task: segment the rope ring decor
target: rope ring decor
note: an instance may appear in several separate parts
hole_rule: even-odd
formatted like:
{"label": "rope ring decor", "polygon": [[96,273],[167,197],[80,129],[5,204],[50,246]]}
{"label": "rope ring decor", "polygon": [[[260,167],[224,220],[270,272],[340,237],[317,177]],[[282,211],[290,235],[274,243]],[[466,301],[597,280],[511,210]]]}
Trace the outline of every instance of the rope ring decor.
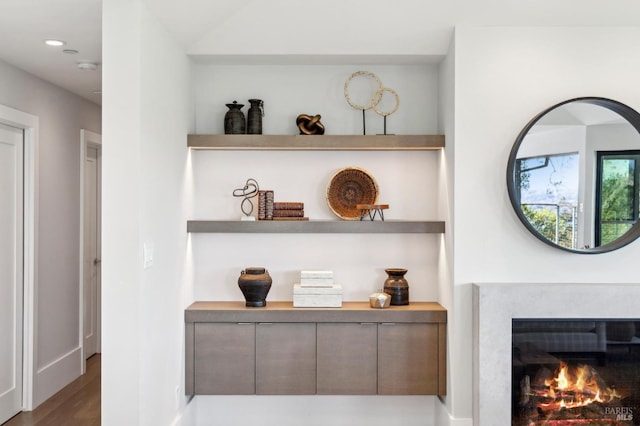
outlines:
{"label": "rope ring decor", "polygon": [[[373,94],[372,99],[372,105],[374,110],[377,114],[385,117],[394,113],[398,110],[399,105],[400,101],[397,92],[393,89],[384,87],[379,89]],[[392,94],[395,98],[396,102],[394,108],[390,111],[380,111],[377,107],[383,97],[384,92],[388,92]]]}
{"label": "rope ring decor", "polygon": [[[382,93],[379,92],[383,89],[383,85],[380,79],[374,73],[367,71],[358,71],[351,74],[345,82],[344,89],[344,94],[345,98],[349,105],[355,109],[363,110],[367,110],[373,108],[380,102],[382,98]],[[352,101],[349,95],[349,85],[353,79],[361,76],[368,77],[372,79],[377,83],[378,87],[371,99],[371,104],[367,106],[365,105],[358,105]],[[376,95],[378,96],[376,99]]]}

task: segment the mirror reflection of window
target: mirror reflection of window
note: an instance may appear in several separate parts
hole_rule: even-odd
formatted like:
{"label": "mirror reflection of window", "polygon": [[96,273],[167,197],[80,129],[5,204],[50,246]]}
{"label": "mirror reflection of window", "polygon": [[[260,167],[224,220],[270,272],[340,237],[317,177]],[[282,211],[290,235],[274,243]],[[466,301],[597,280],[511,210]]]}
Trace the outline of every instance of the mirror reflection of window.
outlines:
{"label": "mirror reflection of window", "polygon": [[569,248],[577,248],[579,188],[579,153],[573,152],[517,159],[516,165],[518,182],[516,186],[520,192],[520,203],[522,211],[533,227],[546,238],[558,245]]}
{"label": "mirror reflection of window", "polygon": [[519,219],[535,237],[552,246],[576,253],[602,253],[621,248],[640,237],[640,114],[632,108],[614,100],[597,97],[585,97],[567,100],[538,113],[520,132],[511,151],[507,168],[507,186],[511,203]]}
{"label": "mirror reflection of window", "polygon": [[626,233],[638,221],[640,193],[640,150],[630,151],[610,151],[597,153],[597,159],[596,230],[596,245],[603,245],[614,241]]}

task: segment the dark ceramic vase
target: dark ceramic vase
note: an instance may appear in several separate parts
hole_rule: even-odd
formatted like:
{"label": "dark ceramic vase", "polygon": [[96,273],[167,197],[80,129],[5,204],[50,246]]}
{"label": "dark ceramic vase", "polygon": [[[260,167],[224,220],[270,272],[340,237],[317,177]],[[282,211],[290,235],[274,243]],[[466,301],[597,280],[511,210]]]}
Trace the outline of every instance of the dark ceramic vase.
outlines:
{"label": "dark ceramic vase", "polygon": [[263,101],[259,99],[248,99],[251,105],[248,111],[247,116],[247,134],[262,134]]}
{"label": "dark ceramic vase", "polygon": [[226,113],[224,119],[224,126],[225,134],[246,134],[246,122],[244,114],[241,110],[244,105],[242,104],[238,104],[237,101],[233,101],[233,103],[225,105],[230,109]]}
{"label": "dark ceramic vase", "polygon": [[391,305],[409,305],[409,288],[408,283],[404,276],[407,272],[407,270],[402,268],[389,268],[384,270],[388,274],[388,278],[384,281],[384,292],[391,295]]}
{"label": "dark ceramic vase", "polygon": [[247,307],[262,307],[266,306],[266,298],[272,283],[272,279],[266,269],[262,267],[248,267],[242,271],[238,280],[238,284],[245,298]]}

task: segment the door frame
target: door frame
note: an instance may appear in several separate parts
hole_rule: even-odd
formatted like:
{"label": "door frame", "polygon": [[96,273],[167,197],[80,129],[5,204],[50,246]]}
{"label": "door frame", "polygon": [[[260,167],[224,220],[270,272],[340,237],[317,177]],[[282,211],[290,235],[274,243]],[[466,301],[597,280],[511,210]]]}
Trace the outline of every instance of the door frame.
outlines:
{"label": "door frame", "polygon": [[[81,372],[83,375],[86,371],[86,364],[84,342],[84,245],[84,196],[85,158],[89,147],[97,148],[101,156],[102,144],[102,139],[100,134],[87,130],[81,128],[80,135],[81,144],[80,155],[80,185],[79,189],[80,193],[80,226],[79,275],[79,339],[81,350]],[[100,351],[101,345],[101,302],[101,290],[99,287],[98,300],[98,321],[97,325],[98,335],[98,351]]]}
{"label": "door frame", "polygon": [[35,325],[37,309],[36,290],[38,279],[37,261],[38,247],[38,231],[36,226],[38,217],[38,171],[39,117],[4,105],[0,105],[0,123],[24,130],[24,165],[23,196],[24,200],[23,219],[24,232],[23,237],[23,343],[23,394],[22,401],[24,410],[32,410],[33,406],[35,358],[37,342],[35,334]]}

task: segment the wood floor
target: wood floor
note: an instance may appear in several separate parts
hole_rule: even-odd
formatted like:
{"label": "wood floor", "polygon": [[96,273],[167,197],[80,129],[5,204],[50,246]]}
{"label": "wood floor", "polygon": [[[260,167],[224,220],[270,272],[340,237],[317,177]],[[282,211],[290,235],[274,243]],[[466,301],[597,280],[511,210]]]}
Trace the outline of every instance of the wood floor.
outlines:
{"label": "wood floor", "polygon": [[96,354],[87,360],[87,368],[86,373],[71,383],[42,404],[33,411],[20,413],[1,426],[99,426],[101,411],[101,378],[100,374],[101,366],[100,354]]}

